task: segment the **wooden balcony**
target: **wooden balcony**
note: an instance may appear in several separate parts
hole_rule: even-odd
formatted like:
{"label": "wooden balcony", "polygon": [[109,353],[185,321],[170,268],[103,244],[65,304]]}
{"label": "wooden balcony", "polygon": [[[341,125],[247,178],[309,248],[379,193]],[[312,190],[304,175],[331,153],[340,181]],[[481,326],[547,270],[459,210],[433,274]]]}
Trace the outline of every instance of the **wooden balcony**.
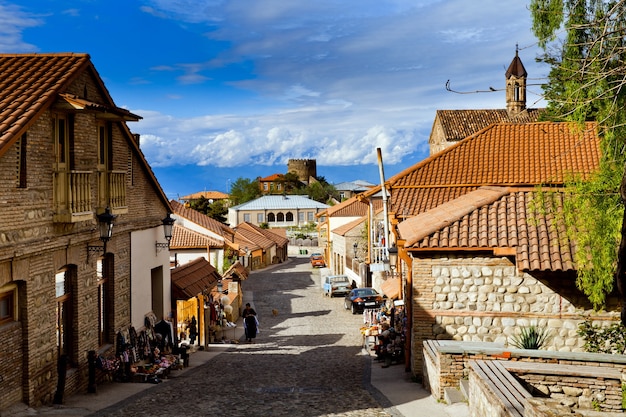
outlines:
{"label": "wooden balcony", "polygon": [[94,219],[98,208],[103,209],[108,206],[113,214],[124,214],[128,212],[128,208],[126,204],[126,173],[122,171],[97,171],[97,183],[98,197],[97,206],[92,200],[92,171],[56,171],[54,175],[54,221],[61,223],[72,223]]}
{"label": "wooden balcony", "polygon": [[54,173],[53,185],[54,189],[54,222],[71,223],[92,219],[94,215],[92,206],[91,191],[91,171],[58,171]]}

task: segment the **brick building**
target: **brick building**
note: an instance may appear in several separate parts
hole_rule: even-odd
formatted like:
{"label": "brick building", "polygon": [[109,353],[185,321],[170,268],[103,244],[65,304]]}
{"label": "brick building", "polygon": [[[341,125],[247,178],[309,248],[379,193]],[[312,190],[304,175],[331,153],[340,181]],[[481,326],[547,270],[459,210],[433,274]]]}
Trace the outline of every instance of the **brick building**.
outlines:
{"label": "brick building", "polygon": [[[88,387],[88,353],[105,354],[114,350],[117,334],[133,326],[139,330],[147,317],[165,317],[171,312],[171,286],[168,251],[161,220],[172,210],[126,122],[139,120],[139,117],[115,105],[87,54],[0,54],[0,201],[0,374],[0,410],[20,401],[32,406],[62,402],[63,396]],[[98,228],[102,213],[115,216],[109,241],[101,240]]]}

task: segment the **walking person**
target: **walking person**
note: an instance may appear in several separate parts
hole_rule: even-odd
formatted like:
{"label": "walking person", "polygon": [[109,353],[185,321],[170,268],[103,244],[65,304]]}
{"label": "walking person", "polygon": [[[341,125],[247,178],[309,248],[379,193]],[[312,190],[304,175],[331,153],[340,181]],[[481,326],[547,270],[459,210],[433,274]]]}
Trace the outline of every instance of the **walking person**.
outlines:
{"label": "walking person", "polygon": [[195,316],[192,316],[192,318],[189,326],[189,330],[190,342],[192,346],[193,344],[194,346],[197,335],[197,322]]}
{"label": "walking person", "polygon": [[250,303],[246,303],[245,307],[242,314],[244,326],[246,341],[251,343],[252,339],[256,338],[258,327],[258,321],[256,315],[256,311],[251,307]]}

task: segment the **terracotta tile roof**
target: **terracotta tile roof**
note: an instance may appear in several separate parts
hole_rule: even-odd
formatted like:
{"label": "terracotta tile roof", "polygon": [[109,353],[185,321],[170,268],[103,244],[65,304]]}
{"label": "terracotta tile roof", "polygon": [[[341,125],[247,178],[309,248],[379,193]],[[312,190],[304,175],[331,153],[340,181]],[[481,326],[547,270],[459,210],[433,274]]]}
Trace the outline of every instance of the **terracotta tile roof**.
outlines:
{"label": "terracotta tile roof", "polygon": [[[443,131],[443,135],[447,141],[459,141],[493,124],[505,122],[506,123],[529,123],[536,122],[543,109],[527,109],[515,116],[510,117],[506,109],[487,109],[485,110],[437,110],[434,125],[439,123]],[[432,132],[431,137],[428,142],[432,142]]]}
{"label": "terracotta tile roof", "polygon": [[180,198],[181,200],[186,201],[199,199],[201,198],[217,200],[224,199],[228,199],[230,195],[217,191],[202,191],[185,196]]}
{"label": "terracotta tile roof", "polygon": [[249,271],[238,261],[237,261],[223,274],[223,278],[235,278],[239,280],[243,280],[247,279],[249,275]]}
{"label": "terracotta tile roof", "polygon": [[28,123],[34,120],[58,98],[58,94],[62,92],[67,88],[77,75],[91,65],[89,56],[85,54],[0,54],[0,155],[4,153],[7,147],[21,136],[28,129]]}
{"label": "terracotta tile roof", "polygon": [[[358,217],[367,215],[369,208],[369,203],[360,200],[358,196],[354,196],[323,211],[316,213],[316,217],[330,216],[335,217]],[[371,199],[375,210],[382,208],[382,200],[378,199]]]}
{"label": "terracotta tile roof", "polygon": [[282,236],[277,233],[273,233],[268,229],[264,229],[254,224],[248,222],[244,222],[237,225],[237,230],[241,230],[242,227],[256,233],[257,234],[272,241],[279,246],[283,246],[287,245],[289,241],[286,237],[286,235]]}
{"label": "terracotta tile roof", "polygon": [[398,224],[399,238],[405,240],[405,247],[411,247],[418,241],[455,221],[478,208],[495,201],[509,193],[509,189],[502,187],[489,187],[485,186],[439,205],[435,208],[408,219]]}
{"label": "terracotta tile roof", "polygon": [[259,178],[258,181],[261,182],[270,182],[274,181],[281,180],[284,178],[284,175],[279,173],[276,173],[269,176],[263,178]]}
{"label": "terracotta tile roof", "polygon": [[[583,132],[576,133],[572,124],[544,122],[524,124],[495,124],[432,156],[390,178],[387,182],[390,193],[390,211],[400,216],[411,216],[475,189],[483,185],[523,186],[547,184],[552,185],[561,185],[570,173],[589,173],[597,168],[600,157],[599,139],[596,133],[596,123],[585,123]],[[380,191],[380,185],[362,195],[366,197]]]}
{"label": "terracotta tile roof", "polygon": [[214,219],[188,207],[175,200],[171,200],[170,204],[173,210],[173,213],[201,226],[214,233],[225,238],[229,242],[233,242],[234,235],[234,231],[227,226]]}
{"label": "terracotta tile roof", "polygon": [[235,232],[234,242],[241,251],[245,248],[251,251],[259,250],[263,248],[254,241],[247,236],[239,232]]}
{"label": "terracotta tile roof", "polygon": [[172,292],[175,299],[179,300],[183,300],[195,297],[199,294],[208,289],[209,290],[217,285],[217,281],[221,278],[214,267],[204,258],[199,258],[195,260],[171,270]]}
{"label": "terracotta tile roof", "polygon": [[[511,255],[515,254],[518,268],[525,271],[574,271],[574,246],[568,239],[563,224],[557,221],[558,216],[554,216],[551,209],[547,208],[543,213],[533,209],[532,201],[537,192],[533,190],[518,191],[510,189],[497,199],[498,194],[504,192],[505,188],[493,187],[479,189],[467,195],[438,207],[399,224],[404,239],[411,243],[404,246],[413,251],[417,250],[458,249],[491,250],[502,249],[512,251]],[[555,193],[554,197],[558,207],[562,206],[563,193]],[[465,204],[469,205],[470,209],[462,209]]]}
{"label": "terracotta tile roof", "polygon": [[203,248],[207,249],[210,248],[223,248],[225,243],[210,237],[178,225],[174,224],[170,246],[171,249],[180,249]]}
{"label": "terracotta tile roof", "polygon": [[254,243],[264,250],[276,245],[274,241],[270,239],[263,234],[259,233],[254,229],[247,223],[240,223],[235,229],[236,234],[238,234],[242,236],[249,241]]}

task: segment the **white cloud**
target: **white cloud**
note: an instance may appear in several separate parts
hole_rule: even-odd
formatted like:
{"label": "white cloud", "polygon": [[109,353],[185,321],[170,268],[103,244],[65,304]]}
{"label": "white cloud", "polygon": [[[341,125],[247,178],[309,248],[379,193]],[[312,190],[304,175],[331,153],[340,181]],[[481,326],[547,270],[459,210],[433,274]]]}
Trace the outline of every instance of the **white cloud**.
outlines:
{"label": "white cloud", "polygon": [[37,47],[24,41],[22,37],[22,31],[27,28],[37,26],[42,24],[42,19],[31,16],[23,12],[19,6],[8,4],[4,4],[0,3],[0,51],[7,53],[12,52],[37,51]]}

